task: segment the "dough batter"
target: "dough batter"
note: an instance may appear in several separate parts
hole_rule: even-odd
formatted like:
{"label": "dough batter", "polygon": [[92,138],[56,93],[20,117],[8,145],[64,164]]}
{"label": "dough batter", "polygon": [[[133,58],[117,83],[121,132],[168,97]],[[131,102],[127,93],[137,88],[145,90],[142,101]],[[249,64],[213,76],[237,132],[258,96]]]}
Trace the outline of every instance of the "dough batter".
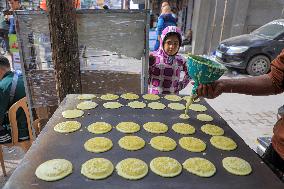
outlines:
{"label": "dough batter", "polygon": [[150,108],[156,110],[162,110],[166,108],[167,107],[163,104],[158,102],[151,102],[153,103],[149,103],[148,106]]}
{"label": "dough batter", "polygon": [[81,127],[81,123],[80,123],[76,121],[65,121],[67,122],[62,122],[58,124],[54,127],[54,131],[61,133],[69,133],[74,132],[80,129]]}
{"label": "dough batter", "polygon": [[213,146],[219,149],[228,151],[235,150],[237,148],[237,144],[231,139],[227,137],[223,136],[215,136],[211,137],[210,141]]}
{"label": "dough batter", "polygon": [[176,160],[172,158],[168,157],[158,157],[154,159],[150,162],[150,169],[156,174],[163,177],[174,177],[180,174],[182,170],[182,167],[180,163]]}
{"label": "dough batter", "polygon": [[184,137],[179,140],[179,144],[182,148],[191,152],[201,152],[205,150],[206,148],[206,144],[201,140],[197,138],[191,137]]}
{"label": "dough batter", "polygon": [[110,139],[103,137],[94,137],[96,138],[92,138],[85,142],[84,147],[87,151],[91,152],[102,153],[100,152],[105,152],[111,149],[113,145],[112,141]]}
{"label": "dough batter", "polygon": [[148,168],[147,164],[143,161],[139,159],[133,158],[128,158],[119,162],[116,166],[116,168],[118,175],[124,178],[131,180],[136,180],[141,179],[146,176],[148,172]]}
{"label": "dough batter", "polygon": [[193,158],[190,158],[186,160],[183,164],[184,169],[185,169],[189,172],[201,177],[210,177],[214,175],[216,171],[216,168],[212,162],[208,161],[209,160],[202,158],[197,157]]}
{"label": "dough batter", "polygon": [[62,112],[62,116],[65,118],[70,119],[81,117],[83,116],[84,112],[81,110],[73,109],[75,110],[67,110]]}
{"label": "dough batter", "polygon": [[160,151],[171,151],[175,149],[177,145],[175,141],[175,140],[172,139],[172,138],[164,136],[159,136],[152,138],[150,142],[150,145],[154,148]]}
{"label": "dough batter", "polygon": [[183,123],[177,123],[173,125],[172,128],[176,133],[187,135],[188,134],[193,134],[195,133],[195,129],[192,125]]}
{"label": "dough batter", "polygon": [[77,109],[84,110],[88,110],[96,108],[98,105],[97,103],[90,101],[86,101],[82,102],[77,105]]}
{"label": "dough batter", "polygon": [[94,158],[87,161],[82,165],[81,170],[81,174],[85,176],[90,179],[97,180],[104,179],[111,175],[113,173],[114,167],[112,163],[108,160],[103,158]]}
{"label": "dough batter", "polygon": [[82,94],[78,96],[77,99],[82,100],[91,100],[96,97],[94,94]]}
{"label": "dough batter", "polygon": [[141,138],[137,136],[125,136],[121,138],[118,142],[119,146],[124,149],[126,150],[133,151],[141,149],[145,146],[145,141]]}
{"label": "dough batter", "polygon": [[130,122],[123,122],[119,123],[116,127],[117,130],[123,133],[134,133],[139,131],[140,129],[140,125],[136,124],[138,123]]}
{"label": "dough batter", "polygon": [[121,103],[117,102],[106,102],[108,103],[104,103],[103,106],[108,109],[117,109],[123,106]]}
{"label": "dough batter", "polygon": [[147,131],[151,133],[158,134],[166,133],[168,130],[168,126],[162,123],[158,122],[147,122],[149,123],[145,123],[143,126],[143,128]]}
{"label": "dough batter", "polygon": [[246,161],[240,158],[236,157],[227,157],[222,160],[222,162],[223,166],[228,172],[233,174],[236,175],[244,176],[250,174],[252,171],[252,169],[249,163]]}
{"label": "dough batter", "polygon": [[130,102],[129,101],[128,106],[135,109],[142,109],[146,107],[146,104],[142,102],[138,101],[132,101],[134,102]]}
{"label": "dough batter", "polygon": [[111,101],[112,100],[116,100],[120,97],[118,95],[114,95],[114,94],[107,93],[107,94],[101,96],[100,98],[103,100]]}
{"label": "dough batter", "polygon": [[215,125],[211,124],[206,124],[202,126],[201,129],[203,132],[209,135],[216,136],[222,135],[224,134],[224,130],[221,128]]}
{"label": "dough batter", "polygon": [[152,101],[160,99],[161,98],[157,95],[153,94],[146,94],[142,96],[145,100],[151,100]]}
{"label": "dough batter", "polygon": [[73,167],[71,162],[67,160],[63,159],[53,159],[45,162],[38,166],[35,172],[35,174],[37,177],[38,178],[45,181],[56,181],[62,179],[72,173],[72,171]]}
{"label": "dough batter", "polygon": [[87,127],[88,131],[95,134],[103,134],[108,132],[112,130],[112,126],[109,124],[105,122],[95,122],[97,123],[93,123]]}

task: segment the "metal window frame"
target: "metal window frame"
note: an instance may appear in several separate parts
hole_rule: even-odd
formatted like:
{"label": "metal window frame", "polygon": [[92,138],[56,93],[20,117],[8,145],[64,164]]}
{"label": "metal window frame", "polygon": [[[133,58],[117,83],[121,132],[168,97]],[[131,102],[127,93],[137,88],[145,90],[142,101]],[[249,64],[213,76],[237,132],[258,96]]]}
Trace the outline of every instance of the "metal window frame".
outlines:
{"label": "metal window frame", "polygon": [[[76,14],[92,14],[113,13],[119,13],[123,14],[125,13],[130,14],[145,13],[146,15],[145,32],[144,31],[145,36],[144,49],[144,55],[142,58],[141,85],[141,93],[147,93],[148,89],[148,78],[149,72],[148,74],[149,62],[149,35],[150,11],[148,10],[120,10],[116,9],[110,10],[112,9],[106,10],[100,10],[86,9],[82,9],[80,10],[76,10]],[[47,13],[43,11],[34,11],[21,10],[19,11],[15,11],[14,16],[15,16],[16,24],[17,39],[20,49],[19,47],[19,51],[21,62],[21,66],[23,73],[23,77],[25,86],[26,94],[28,100],[29,106],[29,110],[31,115],[31,119],[32,123],[34,119],[32,112],[32,108],[33,106],[32,102],[32,98],[29,87],[28,86],[27,77],[25,69],[25,55],[23,51],[24,45],[26,44],[23,44],[20,38],[20,33],[21,31],[19,27],[18,18],[19,17],[23,15],[32,15],[43,14],[47,15]]]}

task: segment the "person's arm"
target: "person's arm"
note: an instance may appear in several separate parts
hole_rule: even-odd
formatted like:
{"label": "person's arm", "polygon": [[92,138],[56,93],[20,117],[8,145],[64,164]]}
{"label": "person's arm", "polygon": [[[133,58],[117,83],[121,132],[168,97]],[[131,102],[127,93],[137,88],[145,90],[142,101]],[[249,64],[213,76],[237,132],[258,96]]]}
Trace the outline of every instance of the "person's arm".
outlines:
{"label": "person's arm", "polygon": [[199,96],[203,96],[209,98],[214,98],[218,96],[223,93],[237,93],[242,94],[259,96],[264,95],[270,95],[275,94],[275,85],[274,85],[272,80],[271,79],[268,75],[262,75],[262,76],[240,79],[222,79],[217,81],[210,85],[203,85],[201,84],[198,88],[198,94]]}
{"label": "person's arm", "polygon": [[185,59],[184,61],[183,59],[183,70],[185,74],[182,81],[179,82],[179,90],[181,90],[185,88],[188,84],[189,83],[191,78],[190,77],[188,73],[188,69],[186,63]]}
{"label": "person's arm", "polygon": [[150,77],[153,73],[153,71],[155,67],[156,61],[156,57],[151,53],[150,52],[149,59],[149,66],[148,71],[149,69],[149,75]]}
{"label": "person's arm", "polygon": [[271,64],[271,70],[269,74],[268,75],[271,79],[273,83],[275,88],[275,92],[273,93],[277,94],[282,93],[284,90],[284,48],[281,53]]}
{"label": "person's arm", "polygon": [[164,20],[161,16],[158,18],[157,29],[157,33],[158,39],[159,39],[162,33],[164,26]]}
{"label": "person's arm", "polygon": [[154,55],[152,54],[150,54],[149,57],[149,67],[153,66],[155,64],[156,60]]}
{"label": "person's arm", "polygon": [[218,96],[223,93],[237,93],[257,96],[264,95],[269,95],[282,93],[284,90],[284,49],[281,54],[272,62],[271,67],[271,73],[260,76],[242,79],[238,79],[220,80],[216,81],[212,84],[206,85],[201,84],[198,88],[198,95],[203,96],[209,98],[214,98]]}
{"label": "person's arm", "polygon": [[[6,112],[8,111],[9,103],[8,105],[9,101],[9,96],[7,100],[7,95],[4,95],[6,94],[2,91],[0,91],[0,128],[3,124],[4,119]],[[2,90],[1,87],[0,90]]]}

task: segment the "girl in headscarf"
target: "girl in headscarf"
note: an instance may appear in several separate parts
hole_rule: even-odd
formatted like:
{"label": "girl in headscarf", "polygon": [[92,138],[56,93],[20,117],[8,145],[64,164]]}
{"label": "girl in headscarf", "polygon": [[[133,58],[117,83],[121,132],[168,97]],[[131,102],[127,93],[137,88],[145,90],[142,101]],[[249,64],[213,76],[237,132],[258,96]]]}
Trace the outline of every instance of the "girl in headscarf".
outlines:
{"label": "girl in headscarf", "polygon": [[[175,26],[169,26],[164,29],[162,33],[160,42],[160,46],[158,50],[150,54],[149,65],[149,84],[148,93],[153,94],[178,94],[180,90],[184,89],[186,87],[190,80],[187,69],[186,60],[181,56],[177,54],[181,45],[182,41],[181,33],[180,29]],[[186,73],[184,77],[180,82],[180,74],[182,71]]]}

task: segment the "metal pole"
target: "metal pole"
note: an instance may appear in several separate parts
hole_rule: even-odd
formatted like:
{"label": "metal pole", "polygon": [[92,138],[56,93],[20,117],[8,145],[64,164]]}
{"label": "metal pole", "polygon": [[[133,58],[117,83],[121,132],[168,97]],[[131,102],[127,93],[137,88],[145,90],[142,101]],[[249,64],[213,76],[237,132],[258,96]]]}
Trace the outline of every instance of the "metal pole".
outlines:
{"label": "metal pole", "polygon": [[147,93],[148,89],[148,85],[149,71],[149,32],[150,24],[149,26],[150,20],[150,13],[151,12],[147,11],[147,19],[145,27],[146,36],[145,34],[146,41],[144,49],[145,48],[144,54],[145,52],[143,59],[142,57],[143,64],[142,62],[142,67],[141,84],[141,93]]}
{"label": "metal pole", "polygon": [[221,42],[223,37],[224,24],[226,15],[227,7],[228,0],[225,0],[224,14],[223,15],[222,26],[220,38],[219,42]]}
{"label": "metal pole", "polygon": [[212,44],[213,37],[216,25],[216,14],[217,12],[218,0],[216,0],[215,3],[215,7],[213,20],[212,24],[213,23],[212,25],[211,36],[209,48],[208,54],[209,53],[211,52]]}
{"label": "metal pole", "polygon": [[145,0],[145,9],[150,9],[150,0]]}

